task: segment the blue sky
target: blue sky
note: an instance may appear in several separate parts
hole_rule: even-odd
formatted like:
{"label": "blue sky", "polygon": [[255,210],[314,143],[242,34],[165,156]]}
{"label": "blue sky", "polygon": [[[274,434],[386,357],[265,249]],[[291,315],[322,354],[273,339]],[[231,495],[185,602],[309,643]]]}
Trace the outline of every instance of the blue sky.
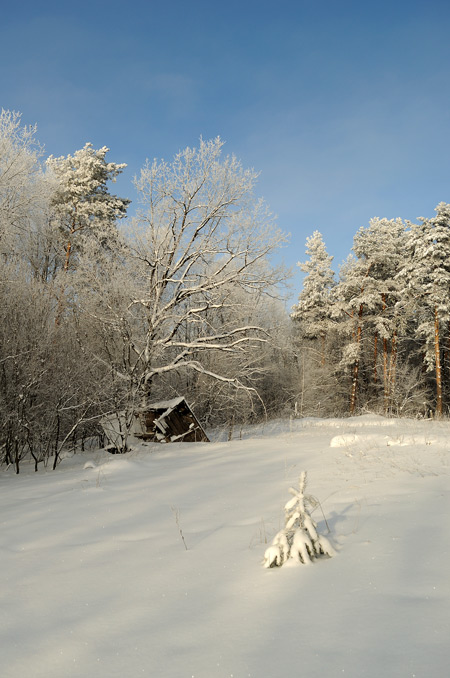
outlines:
{"label": "blue sky", "polygon": [[[371,2],[352,1],[230,0],[218,3],[213,0],[124,2],[91,0],[71,3],[26,1],[3,6],[0,19],[0,107],[21,112],[23,123],[38,123],[38,138],[45,146],[46,154],[63,155],[82,147],[88,141],[111,149],[108,159],[129,164],[115,191],[134,200],[135,196],[131,181],[148,156],[169,159],[180,149],[218,135],[226,141],[225,152],[235,154],[245,165],[261,172],[257,193],[265,198],[283,230],[291,233],[291,242],[282,255],[289,266],[304,258],[305,240],[315,229],[321,231],[337,267],[350,251],[354,233],[374,216],[412,219],[432,215],[437,202],[450,200],[450,4],[447,0]],[[294,280],[293,299],[300,291],[301,279],[298,271]]]}

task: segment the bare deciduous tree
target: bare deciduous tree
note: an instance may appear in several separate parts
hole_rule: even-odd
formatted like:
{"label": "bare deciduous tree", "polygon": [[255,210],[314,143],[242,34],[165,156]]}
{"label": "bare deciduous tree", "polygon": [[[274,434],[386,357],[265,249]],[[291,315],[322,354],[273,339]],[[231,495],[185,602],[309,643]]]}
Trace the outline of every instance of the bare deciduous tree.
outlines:
{"label": "bare deciduous tree", "polygon": [[[119,288],[116,276],[110,276],[108,296],[105,276],[96,288],[98,296],[92,315],[109,330],[105,340],[109,345],[115,331],[116,348],[108,354],[116,356],[115,371],[133,384],[133,390],[146,400],[154,396],[156,378],[172,373],[193,372],[242,388],[250,388],[242,372],[220,369],[227,363],[217,356],[235,356],[248,366],[247,375],[254,369],[254,361],[250,360],[249,351],[256,357],[258,346],[268,338],[260,324],[253,322],[251,308],[263,294],[274,293],[276,284],[285,276],[283,270],[269,265],[268,256],[284,242],[284,237],[274,226],[273,219],[262,201],[255,200],[253,195],[256,173],[252,170],[244,170],[234,157],[221,158],[222,140],[202,141],[197,149],[188,148],[177,154],[171,164],[161,161],[146,164],[136,182],[140,195],[141,209],[127,238],[127,246],[120,251],[121,262],[118,266],[123,283]],[[85,261],[82,277],[83,283],[95,288],[97,277],[90,261]],[[127,351],[125,363],[121,357],[120,342]],[[218,357],[214,361],[206,355]]]}

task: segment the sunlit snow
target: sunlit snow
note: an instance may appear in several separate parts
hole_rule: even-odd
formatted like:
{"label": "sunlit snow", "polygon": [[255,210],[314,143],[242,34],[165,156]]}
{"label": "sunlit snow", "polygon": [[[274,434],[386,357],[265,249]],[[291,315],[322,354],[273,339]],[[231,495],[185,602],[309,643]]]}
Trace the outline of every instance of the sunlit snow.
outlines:
{"label": "sunlit snow", "polygon": [[[288,675],[316,678],[406,677],[445,678],[450,664],[450,576],[448,572],[450,537],[450,423],[396,420],[368,416],[343,420],[301,420],[273,423],[235,433],[242,438],[226,442],[217,434],[212,444],[145,445],[124,456],[112,456],[101,450],[65,458],[54,472],[41,470],[36,474],[24,464],[18,477],[11,469],[0,474],[0,554],[2,566],[0,613],[0,675],[4,678],[133,678],[141,675],[163,678],[281,678]],[[308,471],[308,491],[320,502],[312,517],[337,552],[335,557],[304,566],[263,569],[263,553],[284,523],[284,505],[302,470]]]}

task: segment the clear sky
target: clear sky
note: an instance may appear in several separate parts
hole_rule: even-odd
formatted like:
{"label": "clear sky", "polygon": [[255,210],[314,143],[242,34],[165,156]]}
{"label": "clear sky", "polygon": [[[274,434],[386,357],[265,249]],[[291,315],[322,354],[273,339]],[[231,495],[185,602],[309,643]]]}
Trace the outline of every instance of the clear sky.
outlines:
{"label": "clear sky", "polygon": [[[446,0],[380,0],[369,2],[361,0],[229,0],[101,1],[27,0],[4,3],[0,15],[0,107],[21,112],[23,123],[38,123],[38,138],[45,146],[46,155],[66,155],[82,147],[87,141],[111,148],[109,159],[130,166],[114,189],[124,197],[136,198],[131,181],[147,158],[171,158],[179,149],[218,135],[226,142],[225,150],[261,173],[257,192],[267,200],[282,229],[292,234],[290,244],[283,255],[289,266],[304,258],[305,240],[315,229],[321,231],[337,267],[351,250],[353,235],[374,216],[389,218],[431,216],[438,201],[450,202],[450,2]],[[301,283],[297,272],[292,295],[296,299]]]}

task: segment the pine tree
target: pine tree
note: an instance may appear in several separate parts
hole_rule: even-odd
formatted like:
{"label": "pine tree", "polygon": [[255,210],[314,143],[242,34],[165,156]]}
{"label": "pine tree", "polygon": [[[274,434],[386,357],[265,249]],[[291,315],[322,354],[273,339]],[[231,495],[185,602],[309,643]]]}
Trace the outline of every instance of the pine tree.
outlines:
{"label": "pine tree", "polygon": [[[55,182],[56,186],[52,201],[53,219],[59,230],[64,243],[64,256],[63,271],[66,275],[73,266],[74,256],[84,250],[88,242],[92,253],[94,244],[97,249],[107,248],[114,249],[118,244],[116,220],[124,217],[130,201],[108,193],[107,181],[115,181],[126,165],[106,161],[105,156],[109,150],[106,146],[94,151],[92,144],[87,143],[83,149],[76,151],[73,156],[55,158],[51,155],[46,162],[48,173]],[[58,305],[54,324],[59,325],[65,304],[65,282],[58,296]]]}
{"label": "pine tree", "polygon": [[82,246],[83,239],[94,236],[103,244],[107,244],[115,235],[114,231],[116,220],[124,217],[130,200],[110,194],[107,187],[107,181],[114,181],[127,165],[106,161],[105,156],[109,150],[106,146],[96,151],[91,144],[87,143],[84,148],[75,152],[73,156],[55,158],[51,155],[47,160],[47,168],[57,181],[57,187],[52,202],[56,219],[65,239],[65,251],[64,272],[69,270],[75,245]]}
{"label": "pine tree", "polygon": [[291,488],[289,490],[293,497],[285,504],[285,527],[275,535],[271,546],[266,549],[263,562],[264,567],[269,568],[283,565],[289,560],[299,564],[309,564],[315,559],[323,555],[331,557],[335,555],[335,551],[327,538],[317,532],[317,525],[311,517],[309,507],[315,508],[319,503],[313,497],[305,494],[307,479],[307,474],[304,470],[299,477],[299,489]]}
{"label": "pine tree", "polygon": [[307,238],[306,245],[306,253],[309,257],[308,261],[297,264],[306,275],[303,282],[303,288],[299,296],[297,304],[293,307],[291,315],[292,319],[300,323],[302,337],[310,339],[320,339],[321,345],[321,363],[325,362],[325,340],[330,328],[330,313],[331,293],[335,285],[334,272],[331,266],[333,257],[328,254],[320,231],[314,231],[313,235]]}
{"label": "pine tree", "polygon": [[[341,308],[343,322],[340,329],[348,336],[341,365],[350,367],[352,375],[350,402],[350,413],[353,414],[356,408],[363,344],[372,341],[372,382],[378,383],[378,342],[381,337],[383,344],[383,375],[385,398],[393,385],[397,347],[397,330],[394,310],[398,295],[399,284],[396,279],[403,253],[404,241],[404,226],[401,219],[390,220],[375,218],[370,221],[369,227],[359,229],[354,238],[353,251],[355,256],[349,258],[342,270],[339,284],[336,290],[337,306]],[[388,360],[388,346],[389,340],[391,345],[390,364]]]}
{"label": "pine tree", "polygon": [[410,314],[414,315],[417,325],[416,334],[424,343],[424,360],[428,371],[434,371],[436,392],[436,415],[441,416],[443,412],[442,338],[450,323],[450,205],[442,202],[435,208],[436,216],[431,219],[420,218],[419,224],[411,224],[408,239],[408,258],[398,276],[403,286],[403,295]]}

